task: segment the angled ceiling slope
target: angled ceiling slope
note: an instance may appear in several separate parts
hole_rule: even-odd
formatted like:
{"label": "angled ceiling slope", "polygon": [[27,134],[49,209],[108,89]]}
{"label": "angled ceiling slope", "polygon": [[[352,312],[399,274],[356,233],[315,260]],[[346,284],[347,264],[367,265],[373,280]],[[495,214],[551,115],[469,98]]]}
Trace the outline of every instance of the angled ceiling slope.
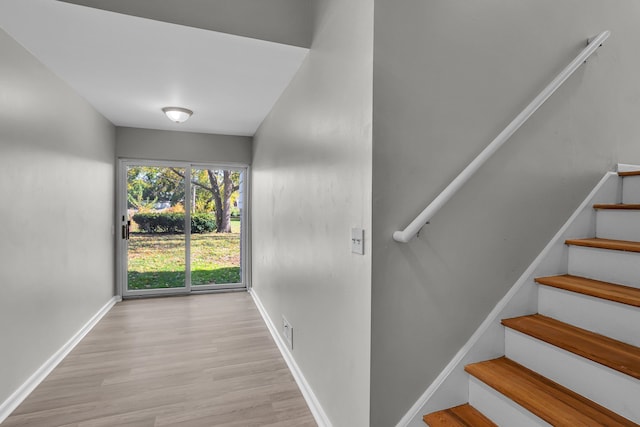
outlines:
{"label": "angled ceiling slope", "polygon": [[[296,73],[309,49],[126,15],[53,0],[0,0],[0,27],[16,40],[117,126],[252,136]],[[195,113],[188,121],[179,125],[169,121],[160,110],[166,106],[177,106],[191,109]],[[173,1],[181,5],[192,0]],[[161,5],[165,0],[153,0]]]}
{"label": "angled ceiling slope", "polygon": [[307,48],[310,47],[313,32],[314,6],[315,0],[159,0],[59,0],[65,2],[166,22],[286,44]]}

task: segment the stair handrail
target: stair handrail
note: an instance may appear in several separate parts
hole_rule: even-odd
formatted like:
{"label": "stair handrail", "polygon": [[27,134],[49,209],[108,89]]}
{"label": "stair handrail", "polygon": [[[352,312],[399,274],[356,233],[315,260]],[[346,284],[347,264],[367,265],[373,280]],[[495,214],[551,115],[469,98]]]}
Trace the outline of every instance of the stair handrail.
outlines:
{"label": "stair handrail", "polygon": [[409,225],[403,230],[393,232],[393,239],[398,242],[406,243],[416,236],[419,232],[443,206],[472,176],[529,118],[594,52],[601,46],[611,33],[607,30],[588,40],[587,45],[573,61],[567,65],[519,115],[455,178]]}

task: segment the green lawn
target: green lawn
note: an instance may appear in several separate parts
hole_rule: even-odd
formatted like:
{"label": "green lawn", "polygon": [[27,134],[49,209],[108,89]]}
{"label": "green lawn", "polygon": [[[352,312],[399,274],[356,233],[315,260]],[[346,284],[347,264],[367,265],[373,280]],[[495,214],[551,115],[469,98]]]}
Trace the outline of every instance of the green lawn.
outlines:
{"label": "green lawn", "polygon": [[[128,264],[128,289],[150,289],[183,287],[185,280],[185,236],[178,234],[154,234],[132,233],[129,241]],[[211,284],[222,284],[237,283],[241,282],[240,265],[240,221],[232,221],[232,233],[219,234],[213,233],[191,235],[191,272],[192,286]]]}

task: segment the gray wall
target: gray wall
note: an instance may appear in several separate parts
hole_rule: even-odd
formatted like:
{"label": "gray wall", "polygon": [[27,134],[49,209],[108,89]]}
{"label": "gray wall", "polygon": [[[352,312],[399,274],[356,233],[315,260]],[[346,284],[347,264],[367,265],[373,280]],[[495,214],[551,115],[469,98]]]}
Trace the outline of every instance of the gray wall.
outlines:
{"label": "gray wall", "polygon": [[154,130],[134,128],[118,127],[116,131],[116,156],[120,158],[163,160],[173,160],[199,162],[222,162],[250,164],[252,155],[252,137],[235,136]]}
{"label": "gray wall", "polygon": [[114,151],[115,131],[113,126],[4,32],[0,30],[0,169],[0,199],[0,335],[0,404],[4,401],[38,368],[67,341],[114,295],[114,249],[112,231],[114,208]]}
{"label": "gray wall", "polygon": [[309,47],[312,37],[314,0],[182,0],[178,2],[163,1],[160,7],[157,0],[62,0],[67,2],[172,23],[281,43],[305,47]]}
{"label": "gray wall", "polygon": [[[375,0],[373,171],[372,341],[371,426],[393,426],[399,420],[457,352],[603,174],[618,162],[640,164],[640,56],[638,52],[640,3],[598,0],[543,0],[470,2],[461,0],[407,1]],[[585,45],[586,39],[605,29],[613,30],[611,39],[566,83],[425,228],[419,237],[407,245],[391,241],[392,231],[405,227]]]}
{"label": "gray wall", "polygon": [[364,256],[350,253],[351,227],[364,227],[367,240],[370,235],[371,207],[372,36],[373,4],[366,0],[328,0],[320,2],[316,35],[309,54],[298,73],[254,138],[254,151],[252,177],[253,247],[253,289],[264,304],[273,322],[279,326],[283,314],[292,325],[294,332],[293,356],[335,426],[367,426],[369,413],[370,298],[370,245],[366,243]]}

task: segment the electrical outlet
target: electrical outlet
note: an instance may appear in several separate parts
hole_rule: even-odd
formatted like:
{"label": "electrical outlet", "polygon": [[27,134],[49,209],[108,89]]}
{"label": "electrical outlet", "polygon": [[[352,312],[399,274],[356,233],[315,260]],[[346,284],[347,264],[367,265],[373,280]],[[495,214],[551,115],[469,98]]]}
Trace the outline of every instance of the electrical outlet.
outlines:
{"label": "electrical outlet", "polygon": [[293,350],[293,329],[291,325],[283,315],[282,320],[282,334],[290,350]]}

